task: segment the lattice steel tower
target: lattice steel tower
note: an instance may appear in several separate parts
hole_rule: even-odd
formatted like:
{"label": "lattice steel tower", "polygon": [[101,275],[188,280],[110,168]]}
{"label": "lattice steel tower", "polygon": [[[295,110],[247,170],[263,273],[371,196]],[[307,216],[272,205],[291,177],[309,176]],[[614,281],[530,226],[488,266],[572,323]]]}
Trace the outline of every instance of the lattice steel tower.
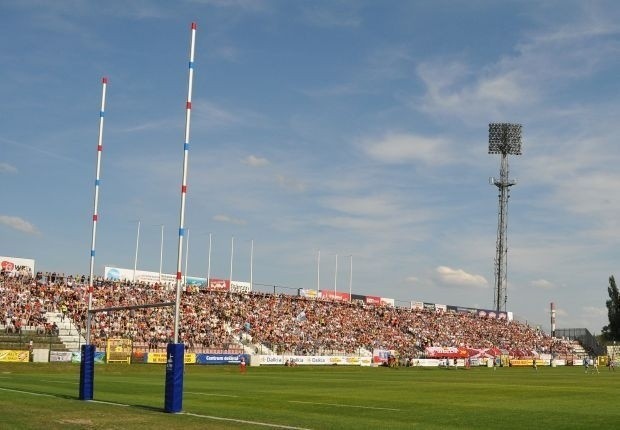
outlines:
{"label": "lattice steel tower", "polygon": [[498,224],[495,261],[495,278],[494,307],[497,312],[506,311],[507,293],[507,210],[510,187],[517,183],[509,178],[508,154],[521,155],[521,142],[522,124],[492,123],[489,126],[489,154],[501,154],[500,179],[490,178],[490,183],[498,188],[499,194]]}

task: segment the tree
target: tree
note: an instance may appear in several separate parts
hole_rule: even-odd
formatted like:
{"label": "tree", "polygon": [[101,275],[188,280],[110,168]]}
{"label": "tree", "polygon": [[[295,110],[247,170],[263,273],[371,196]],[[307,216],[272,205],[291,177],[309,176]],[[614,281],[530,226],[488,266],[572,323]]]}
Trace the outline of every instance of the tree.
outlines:
{"label": "tree", "polygon": [[610,299],[605,302],[608,309],[608,313],[609,325],[603,327],[602,332],[603,336],[608,340],[620,340],[620,294],[613,275],[609,279],[608,292]]}

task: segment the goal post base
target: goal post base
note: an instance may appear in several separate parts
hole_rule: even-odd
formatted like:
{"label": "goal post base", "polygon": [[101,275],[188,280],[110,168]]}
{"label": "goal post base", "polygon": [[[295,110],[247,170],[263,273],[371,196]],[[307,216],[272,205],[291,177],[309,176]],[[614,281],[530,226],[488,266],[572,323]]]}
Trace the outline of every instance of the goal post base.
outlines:
{"label": "goal post base", "polygon": [[80,400],[93,400],[94,384],[94,365],[95,345],[90,344],[88,345],[82,345],[81,350],[80,375],[79,396]]}
{"label": "goal post base", "polygon": [[165,389],[165,412],[172,413],[177,413],[182,411],[183,383],[184,361],[184,353],[185,345],[181,343],[169,343],[167,347],[166,376]]}

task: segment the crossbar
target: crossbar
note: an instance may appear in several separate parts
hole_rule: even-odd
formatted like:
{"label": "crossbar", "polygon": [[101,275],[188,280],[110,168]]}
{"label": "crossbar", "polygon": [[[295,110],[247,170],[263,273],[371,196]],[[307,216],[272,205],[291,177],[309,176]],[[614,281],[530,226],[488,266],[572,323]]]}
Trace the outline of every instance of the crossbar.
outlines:
{"label": "crossbar", "polygon": [[165,302],[149,304],[136,305],[101,308],[94,309],[88,310],[88,313],[94,314],[94,313],[110,311],[127,310],[145,308],[162,307],[166,307],[173,306],[177,303],[173,301],[174,302]]}

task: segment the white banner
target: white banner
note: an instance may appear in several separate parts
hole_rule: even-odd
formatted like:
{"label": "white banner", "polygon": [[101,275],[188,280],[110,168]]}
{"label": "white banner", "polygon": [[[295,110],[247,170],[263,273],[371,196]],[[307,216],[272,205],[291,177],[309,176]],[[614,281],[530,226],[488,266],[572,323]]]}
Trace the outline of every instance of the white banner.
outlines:
{"label": "white banner", "polygon": [[232,281],[230,284],[230,291],[234,293],[248,293],[252,291],[251,283],[247,282],[237,281]]}
{"label": "white banner", "polygon": [[0,270],[7,272],[14,276],[24,275],[31,276],[35,276],[35,260],[31,259],[27,259],[14,257],[0,256]]}
{"label": "white banner", "polygon": [[72,360],[72,352],[58,351],[52,351],[51,350],[49,360],[50,358],[50,362],[71,362]]}
{"label": "white banner", "polygon": [[[129,281],[134,281],[134,270],[130,269],[105,266],[104,271],[104,277],[106,280]],[[150,284],[155,284],[160,282],[160,276],[159,272],[136,270],[135,273],[135,282],[142,282]],[[206,278],[186,276],[184,281],[186,281],[188,286],[206,286]],[[161,283],[165,285],[171,286],[176,284],[176,275],[161,273]]]}
{"label": "white banner", "polygon": [[287,362],[292,362],[298,365],[343,365],[366,366],[371,366],[371,357],[347,356],[308,356],[286,355],[259,355],[258,358],[260,365],[283,365]]}

